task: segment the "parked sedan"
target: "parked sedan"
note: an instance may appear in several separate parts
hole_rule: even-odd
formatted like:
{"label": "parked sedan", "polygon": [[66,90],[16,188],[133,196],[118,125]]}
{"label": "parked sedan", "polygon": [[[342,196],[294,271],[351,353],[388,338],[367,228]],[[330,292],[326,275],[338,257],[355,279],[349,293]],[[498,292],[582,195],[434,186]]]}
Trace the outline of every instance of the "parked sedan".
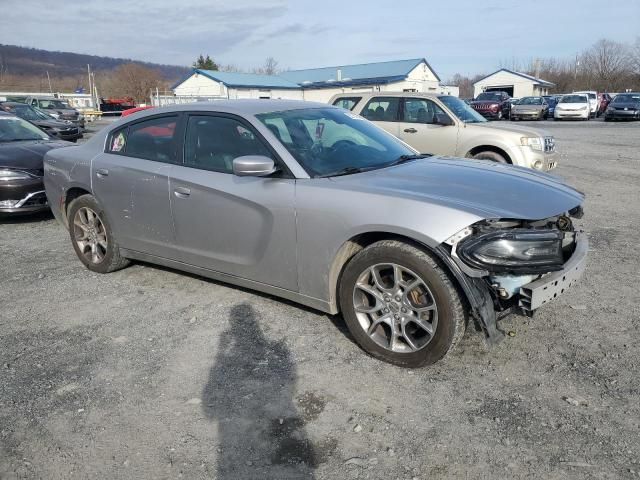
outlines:
{"label": "parked sedan", "polygon": [[433,363],[452,350],[462,337],[469,317],[473,318],[491,342],[500,339],[496,313],[515,309],[528,315],[575,283],[583,271],[588,247],[586,237],[574,227],[572,218],[581,216],[584,196],[555,177],[525,169],[481,161],[466,161],[422,155],[365,119],[341,108],[310,102],[274,100],[233,100],[179,105],[141,112],[109,126],[82,146],[51,151],[45,158],[45,186],[55,217],[69,229],[70,240],[81,262],[93,272],[110,273],[137,259],[195,273],[279,296],[334,314],[340,312],[356,342],[373,356],[401,366],[415,367]]}
{"label": "parked sedan", "polygon": [[57,120],[40,110],[25,104],[16,102],[1,102],[0,109],[4,110],[32,123],[53,137],[58,138],[62,140],[74,142],[83,137],[79,127],[68,121]]}
{"label": "parked sedan", "polygon": [[54,148],[69,145],[68,143],[52,140],[46,133],[27,121],[0,110],[0,214],[30,213],[48,209],[43,183],[43,158],[45,153]]}
{"label": "parked sedan", "polygon": [[640,93],[620,93],[612,100],[606,110],[604,119],[605,121],[620,120],[640,120]]}
{"label": "parked sedan", "polygon": [[590,120],[590,102],[589,97],[585,94],[569,94],[561,97],[556,106],[554,114],[554,120],[575,119]]}
{"label": "parked sedan", "polygon": [[524,119],[533,119],[538,120],[547,119],[549,114],[549,106],[543,97],[535,97],[524,97],[517,101],[511,108],[510,119],[514,121]]}

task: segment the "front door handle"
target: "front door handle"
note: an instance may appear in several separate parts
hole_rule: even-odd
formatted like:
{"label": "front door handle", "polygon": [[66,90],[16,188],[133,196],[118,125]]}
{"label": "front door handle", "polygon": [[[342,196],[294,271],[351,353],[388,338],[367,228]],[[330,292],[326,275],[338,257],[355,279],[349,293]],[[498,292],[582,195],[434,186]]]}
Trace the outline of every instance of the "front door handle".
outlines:
{"label": "front door handle", "polygon": [[109,171],[106,169],[97,169],[96,172],[97,177],[101,178],[106,177],[109,175]]}
{"label": "front door handle", "polygon": [[403,132],[408,133],[417,133],[417,129],[413,128],[408,128],[403,130],[405,131]]}
{"label": "front door handle", "polygon": [[182,187],[177,187],[174,191],[175,196],[179,198],[186,198],[190,196],[190,189]]}

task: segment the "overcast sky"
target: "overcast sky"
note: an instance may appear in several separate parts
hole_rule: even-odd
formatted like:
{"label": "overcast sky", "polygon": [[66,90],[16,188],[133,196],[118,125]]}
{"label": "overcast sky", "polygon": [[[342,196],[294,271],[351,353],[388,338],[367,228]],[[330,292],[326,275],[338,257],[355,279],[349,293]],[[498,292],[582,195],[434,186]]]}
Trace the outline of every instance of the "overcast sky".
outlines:
{"label": "overcast sky", "polygon": [[262,65],[267,56],[276,57],[280,67],[294,69],[410,58],[425,57],[444,81],[457,72],[464,74],[489,73],[506,60],[553,56],[570,58],[600,38],[631,42],[640,34],[640,0],[499,0],[495,1],[457,0],[451,1],[397,0],[78,0],[59,2],[48,0],[0,0],[0,43],[142,60],[167,64],[190,65],[200,53],[211,55],[217,62],[247,68]]}

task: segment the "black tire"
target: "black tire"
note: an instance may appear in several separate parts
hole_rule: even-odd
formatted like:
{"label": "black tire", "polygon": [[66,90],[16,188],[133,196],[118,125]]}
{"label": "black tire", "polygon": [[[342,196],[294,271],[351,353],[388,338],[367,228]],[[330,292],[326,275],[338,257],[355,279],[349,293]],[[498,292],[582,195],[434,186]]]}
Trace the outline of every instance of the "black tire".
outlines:
{"label": "black tire", "polygon": [[497,163],[508,164],[510,163],[505,157],[500,154],[496,152],[490,151],[483,151],[473,155],[472,158],[476,159],[480,159],[493,161]]}
{"label": "black tire", "polygon": [[[339,287],[339,301],[342,314],[348,328],[360,347],[374,357],[389,363],[403,367],[415,368],[433,364],[455,348],[463,336],[466,328],[467,317],[462,298],[445,270],[436,262],[432,256],[420,248],[395,240],[386,240],[377,242],[361,251],[352,258],[344,270]],[[395,352],[381,346],[373,340],[359,323],[354,306],[353,294],[356,283],[361,274],[374,265],[387,262],[395,263],[416,273],[430,290],[438,310],[438,324],[429,342],[419,350],[407,353]]]}
{"label": "black tire", "polygon": [[[67,212],[69,227],[70,238],[74,249],[79,259],[89,270],[99,273],[109,273],[123,268],[129,265],[130,261],[121,256],[120,248],[114,236],[110,225],[102,208],[92,195],[87,194],[74,199],[69,206]],[[76,240],[75,235],[74,220],[78,211],[83,207],[88,208],[95,212],[104,227],[104,232],[106,236],[107,244],[106,252],[100,262],[94,263],[83,254]]]}

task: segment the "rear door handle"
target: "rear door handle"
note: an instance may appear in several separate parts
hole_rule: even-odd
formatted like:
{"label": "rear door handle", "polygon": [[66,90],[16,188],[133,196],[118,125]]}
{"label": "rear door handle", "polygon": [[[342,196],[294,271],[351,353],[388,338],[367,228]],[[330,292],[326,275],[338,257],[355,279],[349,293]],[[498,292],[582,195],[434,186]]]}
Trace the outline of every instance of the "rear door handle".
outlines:
{"label": "rear door handle", "polygon": [[174,191],[175,196],[179,198],[186,198],[190,196],[190,189],[182,187],[177,187]]}
{"label": "rear door handle", "polygon": [[96,172],[97,177],[101,178],[106,177],[109,175],[109,171],[106,169],[97,169]]}
{"label": "rear door handle", "polygon": [[417,129],[413,128],[408,128],[403,130],[405,131],[403,132],[410,133],[417,133]]}

